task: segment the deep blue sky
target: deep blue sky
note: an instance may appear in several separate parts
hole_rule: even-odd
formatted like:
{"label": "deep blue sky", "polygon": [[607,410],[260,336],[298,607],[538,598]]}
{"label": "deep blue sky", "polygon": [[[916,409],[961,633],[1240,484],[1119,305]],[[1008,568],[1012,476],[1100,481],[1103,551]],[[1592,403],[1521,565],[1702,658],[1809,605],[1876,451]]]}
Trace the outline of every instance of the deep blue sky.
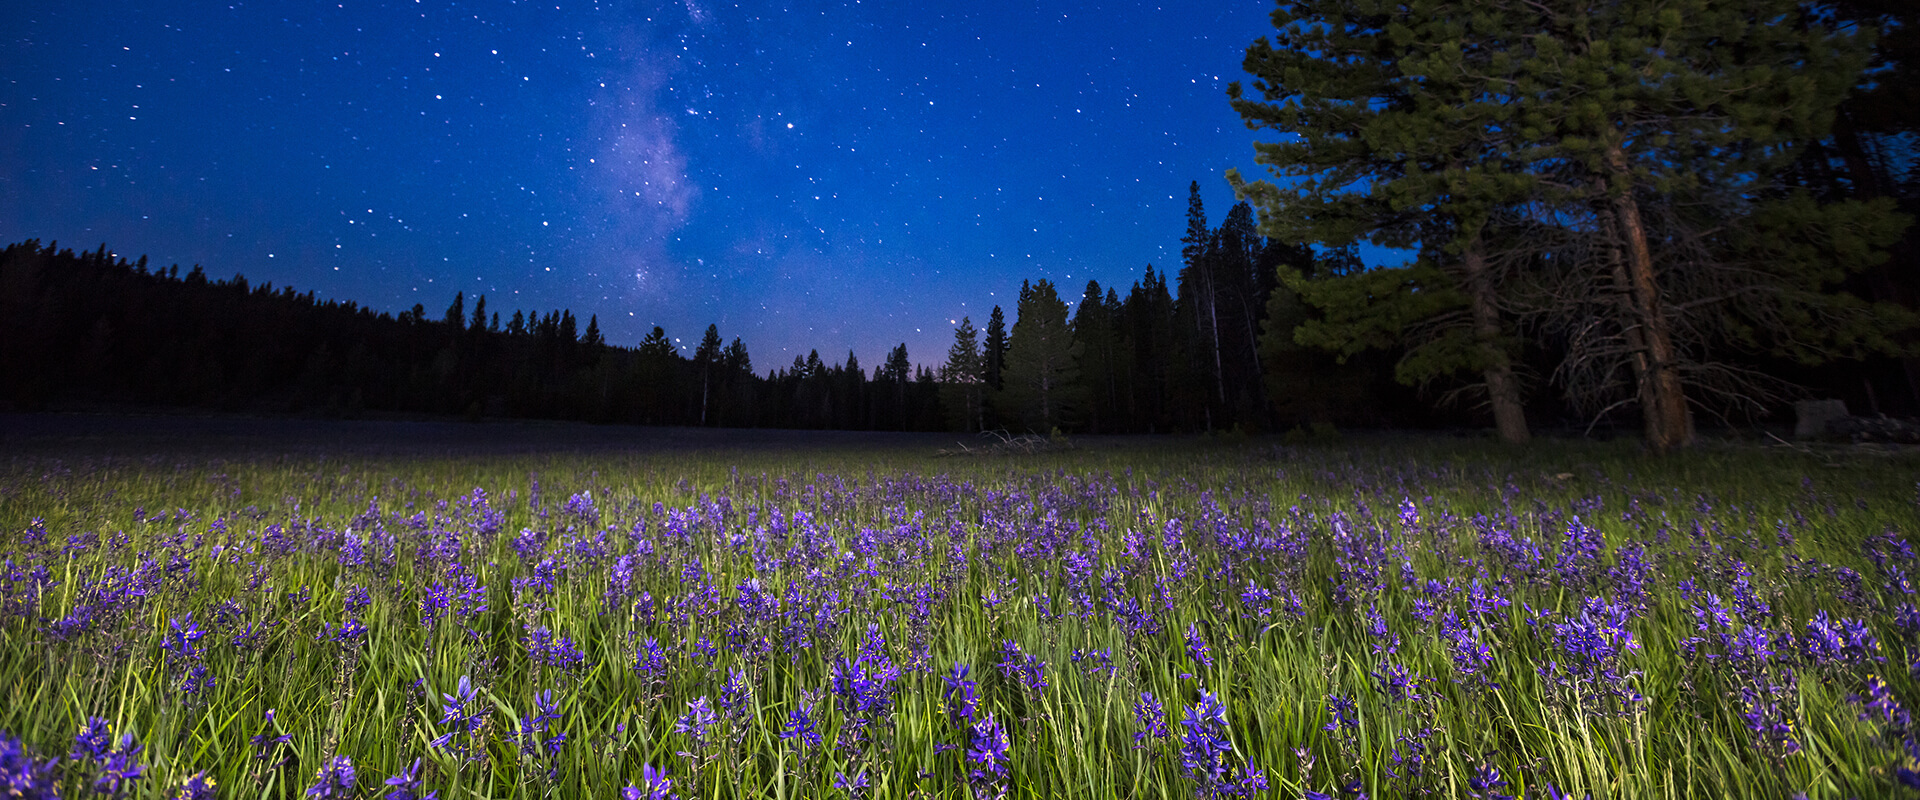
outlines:
{"label": "deep blue sky", "polygon": [[938,364],[962,314],[981,325],[996,302],[1009,313],[1021,279],[1049,277],[1073,300],[1090,277],[1125,289],[1148,264],[1177,271],[1189,180],[1198,180],[1215,224],[1233,200],[1221,176],[1228,166],[1258,175],[1248,132],[1223,97],[1248,44],[1268,31],[1269,0],[1117,4],[1094,13],[1073,2],[916,2],[786,3],[388,0],[384,2],[112,2],[25,0],[0,16],[0,239],[36,238],[182,264],[399,312],[420,302],[437,318],[457,291],[487,295],[490,310],[571,308],[583,320],[596,313],[610,342],[632,346],[656,323],[691,349],[709,321],[744,341],[762,374],[816,347],[830,363],[854,351],[869,370],[902,341],[918,364]]}

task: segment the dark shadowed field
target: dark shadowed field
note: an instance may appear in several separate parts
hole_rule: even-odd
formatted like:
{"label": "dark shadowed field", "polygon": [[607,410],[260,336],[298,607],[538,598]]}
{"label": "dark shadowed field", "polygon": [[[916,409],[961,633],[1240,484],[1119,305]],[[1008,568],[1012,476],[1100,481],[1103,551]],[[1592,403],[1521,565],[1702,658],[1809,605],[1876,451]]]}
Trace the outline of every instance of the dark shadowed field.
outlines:
{"label": "dark shadowed field", "polygon": [[964,442],[973,447],[981,444],[974,436],[959,434],[655,427],[536,421],[345,420],[170,414],[0,413],[0,450],[13,455],[128,455],[156,453],[226,454],[230,453],[493,454],[580,452],[762,451],[791,449],[846,448],[934,452]]}

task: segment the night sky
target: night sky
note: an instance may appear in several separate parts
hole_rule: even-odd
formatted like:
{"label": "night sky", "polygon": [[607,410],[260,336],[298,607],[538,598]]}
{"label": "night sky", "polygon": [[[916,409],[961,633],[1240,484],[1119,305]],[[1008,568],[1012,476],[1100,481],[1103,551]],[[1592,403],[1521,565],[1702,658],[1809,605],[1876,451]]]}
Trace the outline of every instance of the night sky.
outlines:
{"label": "night sky", "polygon": [[1257,175],[1249,132],[1224,99],[1248,43],[1269,31],[1267,0],[1115,5],[1097,12],[1064,2],[653,3],[402,0],[351,3],[15,1],[0,22],[0,241],[40,240],[205,269],[398,312],[420,303],[437,319],[458,291],[487,295],[489,311],[571,308],[583,322],[595,313],[610,343],[633,346],[657,323],[690,351],[708,322],[745,342],[761,374],[815,348],[831,363],[854,351],[869,371],[900,341],[918,364],[938,365],[963,314],[981,327],[996,302],[1010,315],[1021,279],[1049,278],[1073,301],[1090,277],[1124,290],[1147,266],[1177,271],[1189,181],[1198,179],[1215,225],[1233,201],[1221,175],[1230,166]]}

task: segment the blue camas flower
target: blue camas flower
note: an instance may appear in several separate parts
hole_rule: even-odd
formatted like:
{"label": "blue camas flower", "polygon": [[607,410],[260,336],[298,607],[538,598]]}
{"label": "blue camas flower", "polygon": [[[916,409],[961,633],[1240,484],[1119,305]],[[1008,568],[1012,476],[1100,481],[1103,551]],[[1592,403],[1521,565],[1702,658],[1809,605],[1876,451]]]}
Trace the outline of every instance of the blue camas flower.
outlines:
{"label": "blue camas flower", "polygon": [[0,731],[0,793],[25,800],[53,800],[59,797],[56,783],[55,760],[36,757],[19,739]]}
{"label": "blue camas flower", "polygon": [[288,734],[280,734],[275,719],[276,710],[269,707],[264,714],[260,731],[249,740],[254,749],[254,759],[265,761],[282,745],[290,743],[292,736]]}
{"label": "blue camas flower", "polygon": [[682,756],[699,758],[707,745],[710,728],[718,721],[709,698],[703,695],[695,700],[687,702],[687,712],[675,721],[674,730],[687,736],[691,742],[691,752],[682,752]]}
{"label": "blue camas flower", "polygon": [[1194,662],[1201,668],[1209,668],[1213,666],[1214,662],[1209,644],[1199,631],[1196,624],[1189,624],[1185,634],[1185,641],[1188,653]]}
{"label": "blue camas flower", "polygon": [[1357,727],[1357,708],[1355,703],[1352,699],[1329,693],[1326,697],[1326,709],[1332,720],[1322,728],[1329,732],[1354,731]]}
{"label": "blue camas flower", "polygon": [[145,767],[136,760],[144,747],[136,743],[132,733],[123,733],[118,745],[102,760],[100,772],[94,781],[94,790],[100,794],[118,795],[127,784],[142,778]]}
{"label": "blue camas flower", "polygon": [[335,756],[324,761],[315,775],[313,784],[306,789],[305,796],[321,800],[351,800],[357,796],[355,792],[356,772],[350,759],[344,756]]}
{"label": "blue camas flower", "polygon": [[1497,767],[1485,759],[1474,766],[1468,777],[1468,788],[1471,797],[1487,800],[1513,800],[1513,795],[1497,793],[1508,784]]}
{"label": "blue camas flower", "polygon": [[1884,661],[1878,640],[1864,622],[1850,618],[1830,619],[1826,611],[1822,610],[1808,623],[1805,646],[1809,660],[1816,666],[1865,665]]}
{"label": "blue camas flower", "polygon": [[422,791],[419,775],[422,761],[417,757],[405,771],[385,779],[384,784],[388,788],[382,800],[438,800],[437,791]]}
{"label": "blue camas flower", "polygon": [[76,735],[73,749],[69,757],[72,760],[96,760],[104,758],[112,749],[112,737],[110,724],[105,719],[98,717],[89,717]]}
{"label": "blue camas flower", "polygon": [[178,790],[173,796],[172,800],[213,800],[217,797],[216,782],[203,770],[192,774],[185,778]]}
{"label": "blue camas flower", "polygon": [[1239,773],[1230,762],[1233,752],[1225,707],[1212,692],[1203,692],[1201,699],[1189,709],[1186,719],[1180,721],[1183,729],[1180,739],[1179,759],[1183,770],[1192,782],[1196,797],[1210,800],[1229,797],[1246,797],[1266,787],[1264,772],[1256,770]]}
{"label": "blue camas flower", "polygon": [[623,789],[623,800],[676,800],[677,796],[672,790],[673,782],[664,768],[657,769],[650,764],[644,764],[642,771],[642,782],[640,786],[629,786]]}
{"label": "blue camas flower", "polygon": [[990,712],[969,728],[969,739],[966,756],[969,762],[978,765],[973,771],[976,781],[988,782],[997,781],[1005,776],[1008,768],[1010,741],[1003,725],[995,719],[994,714]]}
{"label": "blue camas flower", "polygon": [[789,723],[779,731],[778,736],[781,740],[798,740],[803,749],[818,747],[822,742],[822,736],[811,714],[812,708],[797,708],[789,712]]}
{"label": "blue camas flower", "polygon": [[1136,748],[1147,746],[1167,738],[1169,734],[1164,707],[1150,692],[1142,692],[1140,698],[1134,705],[1133,709],[1136,720],[1141,729],[1134,734]]}
{"label": "blue camas flower", "polygon": [[529,656],[535,663],[571,673],[583,669],[587,658],[570,637],[558,634],[543,626],[535,626],[528,631],[526,641]]}
{"label": "blue camas flower", "polygon": [[956,726],[972,722],[978,707],[978,699],[976,689],[976,682],[968,678],[970,667],[963,663],[956,663],[951,671],[944,676],[943,700],[946,708],[950,723]]}
{"label": "blue camas flower", "polygon": [[190,613],[180,618],[169,619],[169,631],[161,648],[172,658],[182,660],[198,659],[202,654],[202,648],[198,643],[205,633],[195,624]]}

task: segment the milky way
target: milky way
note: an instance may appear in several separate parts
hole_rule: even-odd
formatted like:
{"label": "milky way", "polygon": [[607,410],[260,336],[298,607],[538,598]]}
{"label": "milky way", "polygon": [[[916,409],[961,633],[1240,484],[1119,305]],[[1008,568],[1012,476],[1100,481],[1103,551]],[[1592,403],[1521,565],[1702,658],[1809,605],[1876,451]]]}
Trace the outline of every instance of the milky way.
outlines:
{"label": "milky way", "polygon": [[816,347],[831,362],[852,351],[869,367],[900,341],[921,364],[942,359],[954,319],[1010,304],[1022,279],[1048,277],[1076,299],[1088,278],[1125,287],[1149,264],[1177,270],[1188,180],[1199,180],[1216,223],[1233,199],[1220,174],[1229,166],[1255,173],[1249,133],[1224,100],[1246,45],[1268,30],[1266,2],[1132,5],[1092,13],[1077,3],[658,3],[389,1],[384,3],[194,2],[151,4],[27,0],[3,15],[0,45],[0,239],[32,238],[191,265],[396,311],[421,303],[436,317],[457,291],[488,296],[489,310],[568,308],[597,317],[611,342],[633,345],[656,323],[690,348],[708,323],[744,340],[762,372]]}

